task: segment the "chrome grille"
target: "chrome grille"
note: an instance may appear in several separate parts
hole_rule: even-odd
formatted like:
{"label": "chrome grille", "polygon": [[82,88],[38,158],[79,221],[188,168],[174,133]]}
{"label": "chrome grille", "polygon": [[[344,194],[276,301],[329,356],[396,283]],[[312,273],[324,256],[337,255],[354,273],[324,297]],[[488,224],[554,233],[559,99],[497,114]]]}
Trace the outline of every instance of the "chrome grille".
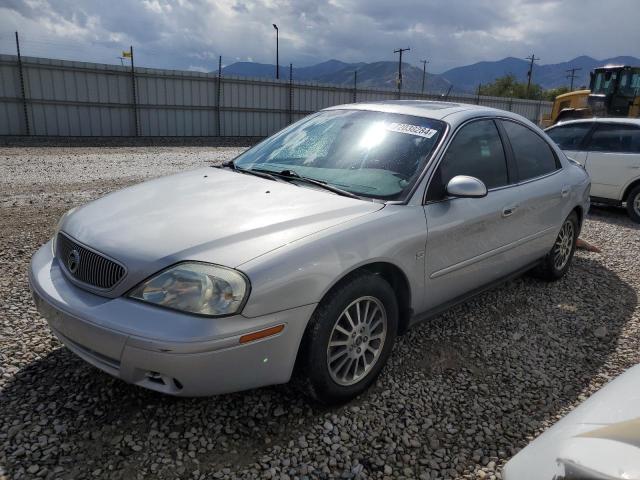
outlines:
{"label": "chrome grille", "polygon": [[124,276],[125,272],[125,268],[119,264],[79,244],[60,232],[57,237],[57,253],[59,261],[64,267],[67,273],[77,280],[90,286],[100,289],[112,289]]}

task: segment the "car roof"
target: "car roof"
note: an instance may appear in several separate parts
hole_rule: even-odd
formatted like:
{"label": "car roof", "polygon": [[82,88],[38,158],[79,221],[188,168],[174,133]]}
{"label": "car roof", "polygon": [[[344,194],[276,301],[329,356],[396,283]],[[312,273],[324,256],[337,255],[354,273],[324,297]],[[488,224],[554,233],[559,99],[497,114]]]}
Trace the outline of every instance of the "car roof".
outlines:
{"label": "car roof", "polygon": [[550,128],[563,125],[567,125],[585,123],[608,123],[629,124],[637,126],[640,126],[640,119],[636,118],[618,117],[591,117],[593,118],[576,119],[559,122],[551,127]]}
{"label": "car roof", "polygon": [[470,104],[441,101],[411,100],[390,100],[386,101],[357,103],[333,106],[324,110],[351,109],[364,110],[403,114],[441,120],[447,117],[456,118],[456,120],[465,120],[472,117],[481,116],[496,116],[509,117],[522,120],[521,116],[507,111],[488,107]]}

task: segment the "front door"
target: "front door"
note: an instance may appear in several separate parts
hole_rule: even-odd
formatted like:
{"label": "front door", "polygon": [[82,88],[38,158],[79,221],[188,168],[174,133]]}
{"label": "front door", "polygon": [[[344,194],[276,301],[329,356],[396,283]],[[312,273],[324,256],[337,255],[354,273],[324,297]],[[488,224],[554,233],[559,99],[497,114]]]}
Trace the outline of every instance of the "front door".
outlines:
{"label": "front door", "polygon": [[[502,140],[495,123],[489,118],[466,123],[455,135],[431,180],[427,193],[427,200],[424,208],[427,221],[426,270],[425,295],[427,309],[431,309],[484,285],[509,273],[511,252],[509,246],[519,239],[518,229],[513,227],[521,213],[515,207],[519,199],[518,187],[512,183]],[[469,175],[482,180],[489,189],[485,198],[452,198],[446,194],[447,182],[456,175]]]}

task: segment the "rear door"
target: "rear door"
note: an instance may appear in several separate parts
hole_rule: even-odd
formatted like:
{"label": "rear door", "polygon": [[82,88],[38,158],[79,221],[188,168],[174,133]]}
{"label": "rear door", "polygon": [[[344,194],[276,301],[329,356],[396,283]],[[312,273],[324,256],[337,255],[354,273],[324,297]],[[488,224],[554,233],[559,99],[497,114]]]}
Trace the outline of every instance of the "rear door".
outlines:
{"label": "rear door", "polygon": [[545,138],[533,129],[516,121],[504,119],[500,123],[506,134],[517,172],[518,182],[520,188],[521,200],[517,207],[520,212],[515,227],[523,236],[523,246],[520,250],[521,259],[530,262],[542,257],[550,250],[561,226],[566,211],[563,207],[568,200],[571,192],[569,185],[562,174],[562,165],[551,146]]}
{"label": "rear door", "polygon": [[[518,187],[513,183],[500,133],[493,119],[479,119],[466,123],[455,134],[429,184],[424,208],[427,221],[426,274],[426,308],[431,309],[507,274],[512,267],[510,245],[518,240],[517,213],[513,214],[509,209],[518,202]],[[457,175],[469,175],[482,180],[489,189],[485,198],[455,198],[447,196],[445,188],[449,180]]]}
{"label": "rear door", "polygon": [[564,152],[568,157],[584,165],[586,164],[587,153],[585,145],[585,141],[589,133],[593,127],[594,122],[588,121],[583,122],[572,123],[549,128],[546,132],[552,139]]}
{"label": "rear door", "polygon": [[623,200],[624,187],[634,179],[640,177],[640,127],[635,125],[618,123],[598,123],[587,144],[587,152],[586,168],[592,179],[591,196],[617,200]]}

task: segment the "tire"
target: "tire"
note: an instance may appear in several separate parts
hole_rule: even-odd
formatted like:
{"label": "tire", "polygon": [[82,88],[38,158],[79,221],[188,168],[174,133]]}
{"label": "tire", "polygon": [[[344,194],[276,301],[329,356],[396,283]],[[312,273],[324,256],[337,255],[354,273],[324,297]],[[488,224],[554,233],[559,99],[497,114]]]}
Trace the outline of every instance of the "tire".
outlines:
{"label": "tire", "polygon": [[[398,327],[398,304],[392,287],[380,276],[369,273],[361,273],[345,280],[328,293],[316,309],[309,323],[302,342],[297,369],[298,380],[306,395],[318,404],[335,405],[349,401],[367,389],[374,381],[386,363],[393,347]],[[358,323],[358,308],[360,308],[360,318],[363,323]],[[328,361],[330,356],[335,358],[332,362]],[[354,334],[354,323],[358,326]]]}
{"label": "tire", "polygon": [[628,214],[632,221],[640,224],[640,184],[632,188],[628,195],[626,200],[627,206],[627,210]]}
{"label": "tire", "polygon": [[534,274],[541,279],[548,281],[554,281],[558,280],[564,276],[570,265],[575,252],[579,229],[579,222],[576,212],[572,212],[565,220],[551,250],[544,258],[541,264],[534,270]]}

